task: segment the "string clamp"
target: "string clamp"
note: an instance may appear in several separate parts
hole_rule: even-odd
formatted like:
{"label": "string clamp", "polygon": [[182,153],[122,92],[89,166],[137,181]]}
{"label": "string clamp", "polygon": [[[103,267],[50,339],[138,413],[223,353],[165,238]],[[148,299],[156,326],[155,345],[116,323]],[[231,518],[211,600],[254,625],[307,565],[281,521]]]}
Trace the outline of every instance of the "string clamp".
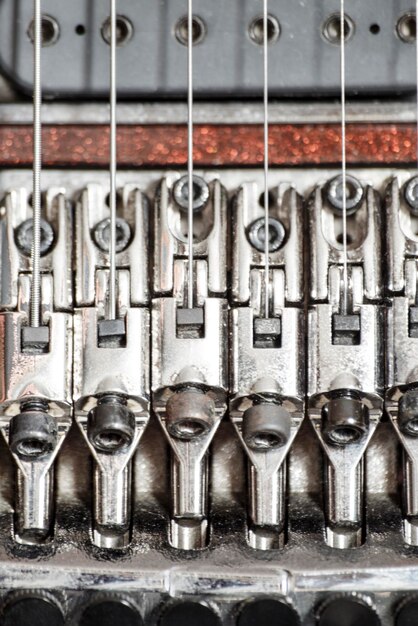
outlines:
{"label": "string clamp", "polygon": [[[342,181],[338,178],[317,187],[310,198],[308,209],[310,252],[309,257],[310,306],[308,313],[308,393],[309,415],[325,454],[327,467],[325,516],[327,542],[331,547],[346,548],[360,545],[364,538],[363,504],[364,484],[363,458],[371,437],[382,415],[384,386],[383,347],[384,320],[381,302],[383,291],[381,268],[382,253],[380,207],[377,196],[372,188],[363,186],[360,194],[359,181],[347,177],[347,205],[350,209],[347,216],[347,258],[344,257],[342,214],[339,189]],[[346,275],[349,284],[345,285],[344,261],[348,264]],[[348,295],[346,309],[344,305],[344,289]]]}
{"label": "string clamp", "polygon": [[154,297],[152,307],[152,354],[153,406],[172,450],[172,509],[170,529],[170,541],[174,547],[185,549],[200,549],[208,544],[208,476],[207,453],[227,407],[228,373],[228,310],[226,298],[227,244],[227,201],[225,193],[217,178],[208,184],[199,182],[194,191],[198,196],[203,188],[207,197],[204,203],[198,201],[194,219],[194,303],[188,303],[188,254],[186,202],[181,201],[185,183],[178,174],[169,174],[161,181],[155,211],[154,234]]}
{"label": "string clamp", "polygon": [[31,269],[31,242],[33,235],[33,213],[27,189],[21,187],[6,194],[1,208],[0,231],[0,254],[2,261],[0,289],[0,323],[3,340],[0,346],[0,359],[2,374],[0,384],[0,427],[17,466],[15,536],[20,543],[38,543],[46,541],[53,532],[53,468],[56,457],[71,424],[72,398],[72,281],[71,276],[72,254],[72,222],[65,198],[65,189],[49,188],[43,199],[43,216],[41,222],[41,236],[40,327],[32,327],[30,318],[32,274]]}
{"label": "string clamp", "polygon": [[270,204],[270,230],[268,234],[270,252],[271,292],[268,296],[270,316],[265,318],[265,222],[259,201],[260,191],[257,183],[246,183],[239,190],[233,205],[232,228],[231,352],[233,356],[230,375],[230,416],[249,460],[249,500],[247,541],[253,547],[259,549],[272,549],[283,545],[286,528],[285,508],[286,494],[286,458],[302,421],[304,413],[304,360],[305,348],[303,314],[303,215],[301,198],[290,185],[280,185],[274,193],[275,202]]}
{"label": "string clamp", "polygon": [[76,207],[76,256],[75,261],[76,307],[74,315],[74,404],[75,418],[93,457],[95,466],[94,474],[93,543],[104,548],[122,548],[129,544],[131,536],[131,504],[132,478],[131,461],[149,419],[150,385],[150,328],[148,270],[148,200],[135,185],[126,185],[119,191],[116,230],[117,318],[109,320],[109,253],[110,223],[105,191],[101,185],[91,184],[82,192]]}

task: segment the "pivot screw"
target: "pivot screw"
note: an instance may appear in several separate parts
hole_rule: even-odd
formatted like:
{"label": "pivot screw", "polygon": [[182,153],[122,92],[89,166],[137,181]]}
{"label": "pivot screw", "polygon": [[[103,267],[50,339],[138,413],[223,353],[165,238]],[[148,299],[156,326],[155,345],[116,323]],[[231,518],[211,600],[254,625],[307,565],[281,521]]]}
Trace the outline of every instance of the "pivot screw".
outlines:
{"label": "pivot screw", "polygon": [[[94,240],[97,246],[105,253],[109,253],[111,227],[110,218],[105,218],[94,227],[93,234]],[[116,220],[116,253],[122,253],[128,246],[131,239],[131,229],[127,221],[118,217]]]}
{"label": "pivot screw", "polygon": [[[346,207],[347,215],[350,215],[356,212],[364,198],[364,189],[360,182],[352,176],[346,176],[346,188],[345,192],[346,198]],[[336,213],[340,214],[343,210],[343,199],[344,195],[343,186],[343,177],[340,175],[331,180],[328,184],[325,191],[327,200]]]}
{"label": "pivot screw", "polygon": [[[20,224],[15,231],[15,242],[20,251],[26,256],[31,256],[33,241],[33,234],[34,230],[33,219],[29,218]],[[43,219],[40,220],[40,232],[41,236],[40,245],[40,251],[42,257],[49,253],[54,243],[54,231],[50,223]]]}
{"label": "pivot screw", "polygon": [[407,203],[411,211],[414,215],[418,215],[418,177],[412,177],[408,182],[405,187],[404,192],[404,196]]}
{"label": "pivot screw", "polygon": [[[193,178],[193,210],[197,212],[203,209],[206,205],[210,197],[210,193],[208,185],[201,177],[194,175]],[[175,201],[181,210],[187,211],[189,207],[189,183],[188,176],[183,176],[174,184],[173,191],[173,196]]]}
{"label": "pivot screw", "polygon": [[[270,217],[268,221],[269,229],[269,252],[273,253],[279,250],[285,241],[286,233],[285,229],[281,221]],[[247,232],[249,241],[254,248],[260,252],[265,252],[265,218],[259,218],[250,225]]]}

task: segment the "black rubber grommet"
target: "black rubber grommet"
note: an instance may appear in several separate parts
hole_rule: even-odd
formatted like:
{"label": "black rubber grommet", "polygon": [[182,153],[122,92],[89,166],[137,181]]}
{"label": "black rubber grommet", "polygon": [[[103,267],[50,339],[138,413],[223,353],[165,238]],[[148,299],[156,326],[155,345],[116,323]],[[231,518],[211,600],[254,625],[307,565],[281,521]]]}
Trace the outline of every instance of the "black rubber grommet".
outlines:
{"label": "black rubber grommet", "polygon": [[341,597],[325,602],[319,612],[317,623],[320,626],[380,626],[380,620],[374,609],[359,599],[351,598]]}
{"label": "black rubber grommet", "polygon": [[413,597],[407,598],[401,602],[401,603],[396,614],[395,622],[395,626],[416,626],[418,623],[418,595]]}
{"label": "black rubber grommet", "polygon": [[285,602],[273,599],[264,598],[251,601],[245,603],[240,611],[237,622],[237,626],[300,626],[300,618],[294,609]]}
{"label": "black rubber grommet", "polygon": [[173,605],[165,609],[159,621],[159,626],[221,626],[221,621],[218,615],[210,608],[202,604],[195,602],[182,602]]}
{"label": "black rubber grommet", "polygon": [[64,617],[59,607],[52,602],[45,598],[33,596],[24,596],[12,601],[4,606],[1,612],[0,621],[0,626],[64,626]]}
{"label": "black rubber grommet", "polygon": [[122,600],[112,599],[97,601],[87,607],[84,611],[80,619],[79,626],[143,626],[144,622],[141,616],[137,610]]}

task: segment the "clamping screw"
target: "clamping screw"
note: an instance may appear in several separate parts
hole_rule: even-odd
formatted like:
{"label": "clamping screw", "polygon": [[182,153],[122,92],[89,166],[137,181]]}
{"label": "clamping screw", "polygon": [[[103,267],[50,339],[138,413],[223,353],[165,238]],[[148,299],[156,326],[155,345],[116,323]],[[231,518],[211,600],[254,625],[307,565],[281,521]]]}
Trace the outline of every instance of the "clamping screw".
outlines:
{"label": "clamping screw", "polygon": [[135,433],[135,416],[129,409],[125,398],[115,394],[106,394],[99,398],[96,406],[89,412],[88,427],[88,436],[91,442],[96,449],[102,452],[110,453],[119,452],[126,448],[132,443]]}
{"label": "clamping screw", "polygon": [[400,429],[405,435],[413,437],[418,437],[418,388],[414,388],[407,391],[401,398],[399,402],[398,420]]}
{"label": "clamping screw", "polygon": [[166,405],[166,419],[168,432],[175,438],[187,441],[198,438],[208,433],[215,422],[216,414],[214,401],[207,395],[197,389],[184,389],[171,396]]}
{"label": "clamping screw", "polygon": [[21,413],[12,417],[9,428],[9,443],[11,451],[24,460],[35,460],[44,456],[54,448],[56,444],[57,434],[56,422],[54,418],[48,414],[48,403],[42,400],[34,399],[21,404]]}
{"label": "clamping screw", "polygon": [[334,397],[323,407],[322,416],[322,428],[325,439],[332,445],[344,447],[343,446],[359,442],[367,432],[369,424],[369,417],[367,409],[359,398],[347,391]]}
{"label": "clamping screw", "polygon": [[266,451],[280,447],[286,444],[290,436],[290,416],[287,410],[282,406],[274,403],[264,402],[254,405],[245,411],[243,418],[243,438],[247,446],[251,449],[261,451]]}

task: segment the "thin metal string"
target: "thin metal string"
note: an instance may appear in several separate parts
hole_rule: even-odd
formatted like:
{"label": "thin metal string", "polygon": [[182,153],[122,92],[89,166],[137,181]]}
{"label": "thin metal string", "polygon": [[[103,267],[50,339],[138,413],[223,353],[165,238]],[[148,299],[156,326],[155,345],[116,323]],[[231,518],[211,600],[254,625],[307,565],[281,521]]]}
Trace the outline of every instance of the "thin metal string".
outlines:
{"label": "thin metal string", "polygon": [[346,140],[346,75],[345,44],[345,5],[344,0],[341,0],[340,11],[340,62],[341,84],[341,136],[342,168],[342,200],[343,240],[343,299],[342,304],[343,314],[346,314],[348,309],[348,280],[347,225],[347,198],[346,194],[347,184]]}
{"label": "thin metal string", "polygon": [[264,252],[265,260],[265,317],[268,318],[270,313],[269,308],[270,275],[269,260],[270,245],[269,230],[269,137],[269,92],[268,67],[268,0],[263,0],[263,65],[264,75],[263,79],[264,91],[263,95],[264,115],[264,197],[265,219],[265,248]]}
{"label": "thin metal string", "polygon": [[[416,56],[416,90],[417,88],[416,95],[416,111],[417,131],[417,146],[416,150],[417,150],[416,156],[417,160],[417,170],[418,168],[418,36],[416,33],[416,44],[415,48]],[[415,18],[417,24],[418,16],[418,0],[416,0],[415,9]],[[416,27],[416,32],[417,30],[417,25]]]}
{"label": "thin metal string", "polygon": [[117,123],[116,118],[117,94],[116,45],[117,47],[116,34],[116,0],[110,0],[110,197],[110,226],[109,249],[110,258],[109,279],[109,298],[108,317],[112,320],[116,319],[116,221],[116,206],[117,202],[116,191],[117,155]]}
{"label": "thin metal string", "polygon": [[188,203],[188,308],[193,308],[194,290],[193,252],[193,234],[194,226],[193,222],[194,218],[193,205],[194,194],[193,191],[193,173],[194,169],[193,152],[193,0],[188,0],[188,188],[189,192]]}
{"label": "thin metal string", "polygon": [[41,323],[40,314],[41,290],[40,259],[41,225],[41,180],[42,158],[42,132],[41,109],[42,102],[41,69],[42,27],[41,0],[34,0],[33,8],[34,12],[33,19],[33,44],[34,48],[33,63],[33,78],[34,82],[33,95],[33,187],[32,196],[33,218],[33,236],[31,257],[32,275],[30,313],[30,322],[32,327],[39,327]]}

